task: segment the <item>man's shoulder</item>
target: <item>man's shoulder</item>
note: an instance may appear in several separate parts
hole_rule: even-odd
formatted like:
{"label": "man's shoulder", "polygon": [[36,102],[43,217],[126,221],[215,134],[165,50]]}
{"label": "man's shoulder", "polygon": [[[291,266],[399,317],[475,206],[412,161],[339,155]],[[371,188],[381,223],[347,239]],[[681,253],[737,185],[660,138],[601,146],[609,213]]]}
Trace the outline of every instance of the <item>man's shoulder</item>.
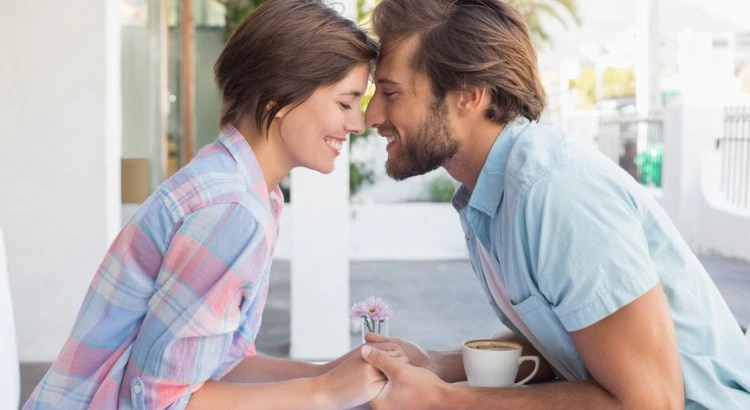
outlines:
{"label": "man's shoulder", "polygon": [[519,132],[508,159],[506,169],[506,177],[516,188],[526,188],[535,181],[563,165],[568,161],[568,149],[566,136],[561,129],[552,126],[539,124],[531,122]]}
{"label": "man's shoulder", "polygon": [[571,138],[561,129],[555,126],[537,124],[532,122],[520,132],[510,153],[506,168],[506,178],[517,194],[522,195],[529,190],[531,186],[540,180],[547,178],[563,169],[575,168],[581,165],[599,161],[597,151]]}

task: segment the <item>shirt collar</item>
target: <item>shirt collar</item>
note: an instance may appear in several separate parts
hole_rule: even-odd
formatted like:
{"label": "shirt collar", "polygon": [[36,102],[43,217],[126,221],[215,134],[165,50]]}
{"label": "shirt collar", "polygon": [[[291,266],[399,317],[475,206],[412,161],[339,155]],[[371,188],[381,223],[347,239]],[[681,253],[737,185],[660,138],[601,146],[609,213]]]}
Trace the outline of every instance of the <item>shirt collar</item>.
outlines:
{"label": "shirt collar", "polygon": [[218,140],[227,150],[240,167],[246,178],[249,184],[264,202],[268,208],[272,210],[274,216],[278,216],[283,206],[284,200],[283,195],[278,185],[269,194],[268,187],[261,168],[258,161],[245,137],[234,127],[230,125],[224,128]]}

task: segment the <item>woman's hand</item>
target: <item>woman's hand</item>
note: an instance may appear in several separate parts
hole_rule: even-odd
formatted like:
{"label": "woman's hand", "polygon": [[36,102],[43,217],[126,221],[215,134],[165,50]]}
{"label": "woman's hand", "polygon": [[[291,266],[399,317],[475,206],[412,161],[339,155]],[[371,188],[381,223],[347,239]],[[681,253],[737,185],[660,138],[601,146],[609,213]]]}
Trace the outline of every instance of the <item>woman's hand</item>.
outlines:
{"label": "woman's hand", "polygon": [[355,407],[370,401],[380,393],[387,381],[386,377],[378,370],[364,361],[358,348],[353,351],[356,355],[348,355],[337,365],[317,378],[317,384],[316,391],[321,392],[318,396],[323,408],[345,409]]}
{"label": "woman's hand", "polygon": [[435,374],[444,381],[451,383],[466,380],[466,376],[464,371],[461,350],[443,351],[425,351],[414,343],[397,338],[391,338],[371,333],[367,333],[365,337],[368,345],[377,348],[378,345],[389,344],[395,344],[408,357],[410,365],[425,369]]}

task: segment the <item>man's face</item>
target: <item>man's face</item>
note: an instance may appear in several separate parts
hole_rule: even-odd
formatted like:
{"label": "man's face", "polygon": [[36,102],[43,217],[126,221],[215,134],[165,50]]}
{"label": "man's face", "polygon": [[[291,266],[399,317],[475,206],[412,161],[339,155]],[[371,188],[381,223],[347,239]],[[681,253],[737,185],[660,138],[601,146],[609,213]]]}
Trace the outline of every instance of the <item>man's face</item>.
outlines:
{"label": "man's face", "polygon": [[375,72],[376,91],[366,110],[366,124],[370,127],[376,127],[380,135],[388,139],[386,170],[389,176],[397,180],[404,179],[431,171],[442,165],[458,151],[459,144],[455,137],[448,116],[448,109],[444,99],[439,101],[433,96],[428,79],[425,74],[416,72],[412,69],[410,61],[419,39],[415,35],[408,39],[384,48],[385,53],[381,58]]}

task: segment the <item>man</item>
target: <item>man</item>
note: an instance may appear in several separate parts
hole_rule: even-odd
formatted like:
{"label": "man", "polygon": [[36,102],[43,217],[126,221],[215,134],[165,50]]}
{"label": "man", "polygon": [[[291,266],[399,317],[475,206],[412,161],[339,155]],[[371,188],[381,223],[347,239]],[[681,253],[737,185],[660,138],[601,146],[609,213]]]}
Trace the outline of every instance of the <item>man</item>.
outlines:
{"label": "man", "polygon": [[[473,388],[450,383],[465,380],[460,352],[428,352],[399,339],[413,366],[395,361],[366,346],[362,355],[390,379],[372,406],[376,408],[624,408],[641,409],[674,408],[750,409],[750,352],[738,326],[710,278],[655,200],[626,173],[599,153],[570,143],[559,130],[536,123],[544,107],[544,94],[537,71],[535,54],[522,18],[511,6],[498,0],[383,0],[373,13],[374,28],[382,43],[380,60],[375,75],[377,89],[366,113],[366,122],[388,139],[386,168],[391,178],[404,179],[442,166],[462,184],[452,200],[462,222],[473,267],[498,316],[514,333],[498,337],[522,343],[525,354],[535,354],[547,360],[529,388]],[[384,340],[369,334],[370,342]]]}

